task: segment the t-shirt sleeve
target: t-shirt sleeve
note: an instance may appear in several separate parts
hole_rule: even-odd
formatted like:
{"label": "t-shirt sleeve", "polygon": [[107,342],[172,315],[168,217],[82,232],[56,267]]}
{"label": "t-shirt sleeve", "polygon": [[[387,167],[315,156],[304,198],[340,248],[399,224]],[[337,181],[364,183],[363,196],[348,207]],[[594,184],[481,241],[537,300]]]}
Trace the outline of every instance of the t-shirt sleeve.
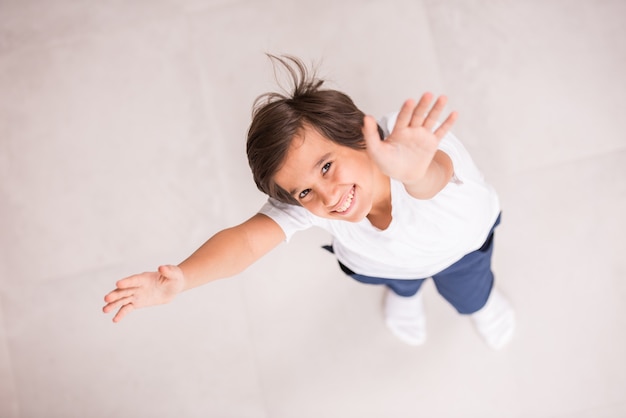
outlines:
{"label": "t-shirt sleeve", "polygon": [[467,150],[456,136],[452,132],[448,132],[442,139],[439,145],[439,149],[446,153],[452,161],[454,166],[454,175],[451,182],[456,183],[461,183],[466,180],[481,181],[483,180],[483,176],[475,164],[472,158]]}
{"label": "t-shirt sleeve", "polygon": [[281,228],[285,234],[287,243],[295,233],[302,230],[307,229],[313,226],[313,221],[312,216],[304,207],[284,203],[270,197],[267,201],[261,208],[258,213],[264,214],[276,222]]}

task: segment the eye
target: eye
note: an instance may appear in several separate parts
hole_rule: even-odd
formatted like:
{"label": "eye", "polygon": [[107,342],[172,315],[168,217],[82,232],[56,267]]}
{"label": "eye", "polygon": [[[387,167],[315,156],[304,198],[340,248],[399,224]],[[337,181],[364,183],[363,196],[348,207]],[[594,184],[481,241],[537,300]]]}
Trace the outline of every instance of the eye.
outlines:
{"label": "eye", "polygon": [[301,191],[298,196],[300,200],[301,199],[302,199],[307,196],[310,191],[310,189],[304,189],[306,190]]}
{"label": "eye", "polygon": [[325,174],[330,168],[332,164],[333,163],[329,162],[325,164],[322,168],[322,174]]}

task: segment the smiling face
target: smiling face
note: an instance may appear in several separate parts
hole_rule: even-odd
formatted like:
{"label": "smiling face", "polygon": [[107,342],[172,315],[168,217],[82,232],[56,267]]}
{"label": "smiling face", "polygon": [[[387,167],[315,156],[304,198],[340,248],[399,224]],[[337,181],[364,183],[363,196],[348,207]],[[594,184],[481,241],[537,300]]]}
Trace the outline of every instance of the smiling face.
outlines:
{"label": "smiling face", "polygon": [[303,207],[319,217],[357,222],[363,219],[379,204],[388,197],[388,179],[378,169],[365,150],[358,150],[337,144],[326,138],[313,128],[305,126],[299,135],[293,139],[282,166],[275,174],[274,181],[298,201]]}

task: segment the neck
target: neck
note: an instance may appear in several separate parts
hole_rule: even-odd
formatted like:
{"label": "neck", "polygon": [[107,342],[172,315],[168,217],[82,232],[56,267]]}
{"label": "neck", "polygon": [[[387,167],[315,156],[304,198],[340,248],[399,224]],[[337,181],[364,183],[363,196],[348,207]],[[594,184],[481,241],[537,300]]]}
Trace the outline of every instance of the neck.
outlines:
{"label": "neck", "polygon": [[371,209],[367,216],[371,223],[380,229],[385,229],[391,221],[391,193],[390,178],[382,173],[379,172],[375,177],[375,190]]}

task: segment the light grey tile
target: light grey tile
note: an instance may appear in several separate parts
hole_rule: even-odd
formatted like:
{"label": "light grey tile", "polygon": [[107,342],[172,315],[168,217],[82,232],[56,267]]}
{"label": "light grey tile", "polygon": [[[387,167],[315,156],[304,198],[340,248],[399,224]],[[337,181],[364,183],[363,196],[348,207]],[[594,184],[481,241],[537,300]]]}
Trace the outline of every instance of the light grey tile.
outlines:
{"label": "light grey tile", "polygon": [[573,413],[561,414],[550,416],[550,418],[584,418],[588,417],[601,418],[618,418],[622,417],[626,415],[626,403],[621,402],[613,405],[594,408],[587,408],[583,410],[579,411]]}
{"label": "light grey tile", "polygon": [[[320,76],[328,80],[328,87],[339,89],[352,96],[358,106],[375,115],[398,110],[404,99],[415,96],[428,89],[441,90],[441,85],[436,52],[433,48],[425,12],[421,2],[400,1],[391,3],[348,1],[340,3],[325,1],[312,6],[293,1],[277,1],[270,4],[251,2],[244,7],[234,6],[195,14],[192,18],[194,44],[203,72],[215,82],[211,92],[221,98],[221,107],[216,111],[229,117],[220,118],[239,129],[247,126],[248,109],[252,99],[268,90],[276,90],[270,65],[263,52],[297,55],[307,64],[317,64]],[[296,19],[305,13],[307,19]],[[231,115],[241,115],[241,121]]]}
{"label": "light grey tile", "polygon": [[85,36],[107,34],[148,22],[157,23],[167,21],[173,16],[183,17],[187,13],[233,2],[230,0],[171,0],[137,1],[130,2],[118,1],[103,2],[91,1],[58,0],[53,2],[44,2],[36,0],[4,0],[0,6],[0,52],[5,53],[23,48],[35,47],[44,44],[51,44],[69,42]]}
{"label": "light grey tile", "polygon": [[12,363],[10,354],[7,343],[6,324],[1,302],[0,303],[0,416],[10,418],[16,418],[19,416],[18,411],[18,402]]}
{"label": "light grey tile", "polygon": [[622,214],[626,209],[625,152],[619,152],[535,171],[504,179],[500,188],[503,199],[503,222],[498,232],[496,267],[501,283],[511,296],[518,311],[519,331],[514,346],[519,390],[534,401],[525,404],[526,416],[556,416],[620,402],[626,382],[626,364],[621,353],[626,350],[626,313],[622,301],[626,294],[623,278],[626,267],[623,257],[626,246],[622,237],[626,226]]}
{"label": "light grey tile", "polygon": [[122,274],[121,269],[109,270],[56,281],[23,285],[20,291],[2,292],[2,302],[5,307],[8,341],[16,378],[22,416],[75,417],[144,416],[165,417],[177,416],[266,417],[250,342],[239,280],[224,281],[181,295],[172,304],[135,311],[118,324],[113,324],[101,311],[103,297]]}
{"label": "light grey tile", "polygon": [[444,84],[461,114],[457,125],[462,136],[476,152],[487,172],[503,173],[516,172],[626,148],[625,136],[617,133],[621,130],[620,122],[626,109],[622,98],[626,92],[626,80],[622,75],[626,69],[626,28],[622,18],[626,13],[626,3],[618,1],[602,1],[590,3],[584,1],[506,2],[472,1],[427,1],[427,8]]}
{"label": "light grey tile", "polygon": [[196,93],[199,82],[186,40],[184,22],[173,21],[164,26],[142,25],[131,31],[77,41],[70,45],[24,51],[0,59],[0,84],[3,94],[0,98],[0,129],[4,134],[0,145],[3,175],[0,190],[5,214],[2,218],[2,257],[8,273],[5,277],[19,277],[26,281],[48,279],[121,262],[125,259],[170,249],[184,249],[174,257],[180,257],[197,246],[220,221],[221,201],[211,194],[220,195],[219,173],[214,170],[214,162],[221,157],[213,149],[216,133],[205,123],[202,96]]}

